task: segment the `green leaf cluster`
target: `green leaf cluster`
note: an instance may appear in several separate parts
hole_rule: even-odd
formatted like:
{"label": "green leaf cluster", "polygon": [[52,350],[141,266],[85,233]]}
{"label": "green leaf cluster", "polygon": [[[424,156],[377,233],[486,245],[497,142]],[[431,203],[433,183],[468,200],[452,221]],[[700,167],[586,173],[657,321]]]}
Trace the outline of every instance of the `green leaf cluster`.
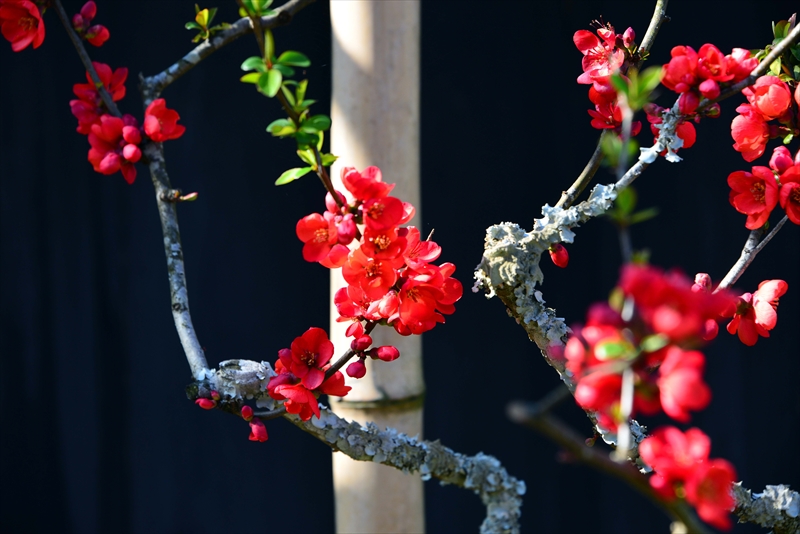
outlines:
{"label": "green leaf cluster", "polygon": [[214,26],[209,26],[213,20],[217,12],[217,8],[204,9],[200,9],[198,4],[195,4],[195,20],[186,23],[185,28],[189,30],[199,30],[199,33],[191,41],[195,43],[200,41],[209,39],[215,32],[230,28],[230,24],[224,23]]}
{"label": "green leaf cluster", "polygon": [[[788,47],[784,53],[770,64],[769,69],[769,74],[777,77],[783,81],[794,84],[800,81],[800,43],[796,42],[792,46]],[[796,13],[787,20],[782,20],[778,22],[773,22],[772,26],[774,37],[772,44],[767,46],[762,50],[755,50],[751,51],[756,58],[763,60],[775,46],[782,42],[796,26]]]}
{"label": "green leaf cluster", "polygon": [[662,67],[658,66],[652,66],[640,72],[636,68],[629,69],[626,80],[619,72],[615,72],[611,77],[612,84],[618,93],[624,94],[627,100],[628,105],[633,111],[637,111],[641,109],[652,100],[651,96],[654,90],[660,83]]}
{"label": "green leaf cluster", "polygon": [[613,208],[607,211],[606,214],[615,224],[621,227],[628,227],[654,218],[658,213],[658,209],[654,207],[640,211],[634,212],[637,202],[637,195],[635,189],[629,186],[618,193]]}
{"label": "green leaf cluster", "polygon": [[273,0],[242,0],[242,6],[239,10],[239,15],[242,17],[248,17],[251,15],[260,17],[274,14],[275,10],[268,9],[273,2]]}

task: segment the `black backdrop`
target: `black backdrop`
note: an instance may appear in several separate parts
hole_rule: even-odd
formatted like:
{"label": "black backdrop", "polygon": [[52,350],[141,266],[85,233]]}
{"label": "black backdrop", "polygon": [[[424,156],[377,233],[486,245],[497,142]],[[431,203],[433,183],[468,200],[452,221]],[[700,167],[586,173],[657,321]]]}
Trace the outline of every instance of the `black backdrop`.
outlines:
{"label": "black backdrop", "polygon": [[[87,144],[68,109],[72,84],[83,80],[83,69],[53,12],[46,15],[47,37],[41,48],[16,54],[0,42],[0,352],[0,529],[4,532],[325,532],[333,530],[329,449],[282,421],[269,422],[270,441],[261,445],[247,441],[248,426],[233,417],[201,411],[184,398],[183,388],[191,379],[171,319],[160,230],[150,179],[142,165],[134,185],[94,173],[86,160]],[[425,335],[426,435],[464,453],[490,452],[529,485],[522,516],[527,532],[667,532],[667,518],[641,497],[585,467],[557,461],[557,448],[541,436],[506,421],[503,407],[514,398],[537,399],[559,382],[500,304],[468,291],[487,225],[509,219],[528,226],[544,202],[554,203],[590,156],[598,133],[589,126],[587,88],[576,84],[581,58],[570,38],[600,15],[621,30],[631,24],[642,38],[654,2],[423,2],[422,7],[422,144],[423,216],[467,290],[448,322]],[[216,53],[164,93],[170,107],[178,109],[187,134],[165,146],[173,185],[201,194],[197,202],[179,207],[194,321],[211,364],[230,358],[270,359],[310,325],[327,326],[327,272],[302,261],[294,227],[297,218],[322,209],[322,189],[312,176],[280,189],[271,185],[282,170],[296,165],[292,143],[271,138],[263,128],[280,113],[277,105],[238,81],[240,61],[257,50],[249,36]],[[737,285],[750,292],[764,278],[785,278],[790,284],[773,337],[749,349],[724,332],[708,349],[707,379],[715,394],[710,407],[692,419],[713,437],[712,456],[731,459],[748,488],[786,482],[800,488],[800,443],[798,227],[788,224]],[[678,166],[659,160],[637,183],[642,206],[658,205],[661,216],[632,230],[635,248],[650,247],[654,264],[721,277],[735,260],[746,237],[744,218],[727,205],[726,175],[749,166],[730,147],[729,125],[736,103],[729,102],[720,119],[699,124],[697,144]],[[131,70],[122,110],[141,116],[135,74],[153,74],[192,46],[182,24],[193,16],[192,1],[99,1],[97,21],[110,27],[112,39],[92,57]],[[713,42],[726,53],[734,46],[756,48],[771,40],[769,21],[789,17],[796,2],[673,2],[653,53],[654,63],[665,63],[672,45]],[[600,219],[579,230],[568,270],[545,267],[544,298],[571,322],[580,320],[588,303],[605,298],[617,277],[620,256],[614,228]],[[327,4],[320,1],[301,12],[290,26],[275,31],[278,49],[300,49],[312,58],[310,93],[327,112],[330,83],[330,32]],[[426,516],[430,532],[475,532],[485,511],[474,494],[429,482]],[[567,404],[557,411],[588,437],[590,426],[576,407]],[[221,20],[235,18],[233,1],[220,6]],[[68,11],[76,12],[82,2],[66,1]],[[659,102],[668,106],[675,95],[663,94]],[[759,531],[742,525],[735,532]]]}

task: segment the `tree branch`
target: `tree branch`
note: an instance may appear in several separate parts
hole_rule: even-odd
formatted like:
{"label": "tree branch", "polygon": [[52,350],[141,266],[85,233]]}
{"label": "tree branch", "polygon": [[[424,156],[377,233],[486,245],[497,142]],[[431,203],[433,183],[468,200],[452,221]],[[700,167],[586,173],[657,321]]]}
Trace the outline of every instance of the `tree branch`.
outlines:
{"label": "tree branch", "polygon": [[788,216],[784,216],[776,225],[764,239],[759,242],[760,237],[764,234],[764,229],[761,228],[751,231],[741,253],[739,260],[734,264],[715,290],[715,292],[728,288],[736,282],[754,260],[756,256],[776,234],[788,220]]}
{"label": "tree branch", "polygon": [[111,114],[117,117],[122,117],[121,113],[99,77],[85,48],[81,39],[74,30],[69,17],[63,7],[61,0],[54,0],[55,9],[60,20],[75,47],[82,62],[102,100],[105,106]]}
{"label": "tree branch", "polygon": [[[143,79],[141,86],[145,106],[157,98],[164,89],[199,63],[214,52],[238,38],[254,31],[251,21],[245,16],[232,24],[230,28],[219,32],[212,38],[207,40],[200,44],[178,61],[160,73]],[[316,0],[291,0],[279,8],[274,15],[261,17],[261,28],[272,28],[288,24],[295,14]]]}
{"label": "tree branch", "polygon": [[177,216],[176,204],[170,200],[174,197],[164,160],[162,144],[149,141],[143,147],[143,152],[149,160],[149,167],[156,194],[157,205],[162,227],[163,241],[166,257],[171,299],[171,307],[176,329],[195,380],[201,380],[206,377],[208,367],[204,352],[197,338],[190,314],[184,262]]}
{"label": "tree branch", "polygon": [[736,500],[736,505],[734,512],[739,518],[739,522],[752,522],[764,527],[773,529],[774,534],[797,534],[800,530],[800,494],[784,485],[766,486],[765,491],[759,494],[752,494],[751,490],[742,487],[740,483],[734,483],[732,491],[733,495]]}
{"label": "tree branch", "polygon": [[511,420],[537,430],[569,452],[578,460],[608,475],[620,479],[646,497],[676,521],[681,523],[686,527],[685,532],[692,533],[711,533],[686,503],[677,499],[668,502],[656,493],[642,474],[629,463],[619,463],[612,460],[609,455],[587,445],[584,439],[571,428],[558,418],[548,413],[537,404],[515,402],[508,405],[507,414]]}
{"label": "tree branch", "polygon": [[669,19],[666,14],[666,8],[669,0],[657,0],[653,15],[645,34],[639,47],[639,52],[644,51],[649,52],[658,33],[662,24]]}

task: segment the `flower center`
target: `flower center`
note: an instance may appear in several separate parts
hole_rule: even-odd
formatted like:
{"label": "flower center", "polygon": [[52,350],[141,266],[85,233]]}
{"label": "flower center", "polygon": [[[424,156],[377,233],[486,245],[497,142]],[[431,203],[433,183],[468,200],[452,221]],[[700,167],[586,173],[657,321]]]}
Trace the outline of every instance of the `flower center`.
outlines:
{"label": "flower center", "polygon": [[420,298],[419,292],[416,287],[413,287],[406,291],[406,296],[414,302],[418,302]]}
{"label": "flower center", "polygon": [[387,249],[391,244],[391,239],[387,236],[383,234],[373,239],[374,244],[377,249],[382,251]]}
{"label": "flower center", "polygon": [[316,354],[306,351],[304,351],[302,355],[301,354],[299,358],[301,362],[305,365],[309,367],[314,367],[316,363]]}
{"label": "flower center", "polygon": [[313,241],[316,243],[323,243],[327,242],[329,237],[329,233],[327,228],[320,228],[315,231]]}
{"label": "flower center", "polygon": [[794,187],[791,192],[789,196],[789,201],[796,204],[800,204],[800,187]]}
{"label": "flower center", "polygon": [[373,219],[378,219],[382,214],[385,206],[381,203],[376,203],[369,207],[367,212],[367,216]]}
{"label": "flower center", "polygon": [[371,278],[376,276],[380,276],[380,263],[376,262],[369,262],[365,268],[366,275]]}
{"label": "flower center", "polygon": [[751,186],[750,191],[752,194],[755,201],[760,203],[764,203],[765,198],[765,194],[764,192],[766,188],[763,183],[756,183]]}
{"label": "flower center", "polygon": [[37,28],[38,25],[35,17],[29,15],[27,16],[23,16],[18,19],[18,25],[22,27],[27,31]]}

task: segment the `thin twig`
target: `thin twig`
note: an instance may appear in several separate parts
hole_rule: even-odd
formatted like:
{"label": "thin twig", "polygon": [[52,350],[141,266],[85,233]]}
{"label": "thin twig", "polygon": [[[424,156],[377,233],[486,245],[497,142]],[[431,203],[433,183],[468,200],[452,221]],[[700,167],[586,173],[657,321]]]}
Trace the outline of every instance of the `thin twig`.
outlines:
{"label": "thin twig", "polygon": [[74,30],[70,20],[60,0],[55,0],[54,5],[59,18],[77,51],[80,58],[103,102],[108,111],[113,115],[117,117],[122,117],[121,113],[99,77],[85,48],[81,39]]}
{"label": "thin twig", "polygon": [[666,8],[669,0],[657,0],[653,15],[648,27],[639,47],[639,54],[643,51],[649,52],[658,33],[662,24],[669,19],[666,14]]}
{"label": "thin twig", "polygon": [[508,405],[507,414],[512,421],[537,430],[569,452],[578,460],[602,472],[625,482],[667,513],[670,517],[686,526],[688,533],[710,533],[687,504],[679,500],[667,501],[657,494],[649,484],[646,478],[629,463],[618,463],[611,459],[609,455],[586,445],[586,441],[571,428],[552,414],[539,411],[522,402],[515,402]]}
{"label": "thin twig", "polygon": [[570,207],[585,188],[590,183],[596,172],[599,168],[603,158],[602,145],[603,136],[608,134],[604,131],[600,137],[594,152],[589,161],[581,173],[569,189],[563,192],[561,197],[556,204],[556,207],[566,208]]}
{"label": "thin twig", "polygon": [[[197,46],[182,58],[158,74],[144,78],[141,88],[145,98],[145,105],[156,99],[165,88],[213,53],[236,39],[254,31],[251,21],[246,16],[232,24],[230,28],[219,32],[212,38],[205,41]],[[291,0],[275,10],[276,14],[262,17],[260,22],[262,29],[273,28],[288,24],[295,14],[316,0]]]}
{"label": "thin twig", "polygon": [[756,256],[777,233],[788,220],[788,216],[784,216],[763,240],[759,240],[764,233],[764,229],[762,228],[751,231],[740,255],[739,260],[734,264],[715,290],[715,293],[721,290],[726,289],[736,283],[736,282],[754,260]]}

